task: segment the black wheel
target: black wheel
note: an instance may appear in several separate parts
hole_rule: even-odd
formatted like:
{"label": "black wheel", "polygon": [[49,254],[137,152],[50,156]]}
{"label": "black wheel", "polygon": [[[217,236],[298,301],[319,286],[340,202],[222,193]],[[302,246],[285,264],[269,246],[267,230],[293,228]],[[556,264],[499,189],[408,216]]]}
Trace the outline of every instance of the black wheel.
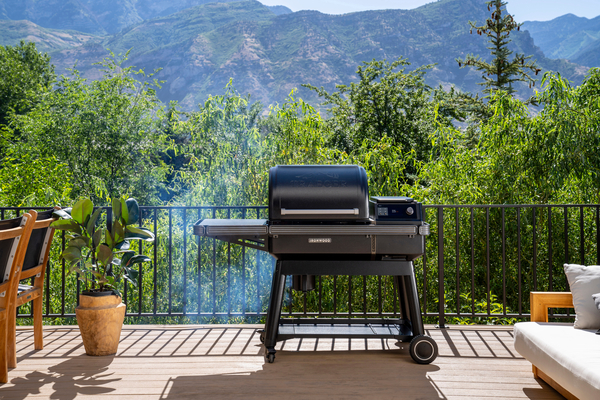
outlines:
{"label": "black wheel", "polygon": [[261,343],[264,343],[265,339],[265,332],[266,331],[262,330],[257,331],[260,333],[259,338]]}
{"label": "black wheel", "polygon": [[438,355],[438,348],[436,343],[431,337],[424,335],[418,335],[413,338],[410,343],[409,352],[414,361],[420,364],[428,364],[435,360]]}
{"label": "black wheel", "polygon": [[276,350],[275,349],[271,347],[272,348],[265,348],[264,353],[265,362],[272,363],[274,362]]}

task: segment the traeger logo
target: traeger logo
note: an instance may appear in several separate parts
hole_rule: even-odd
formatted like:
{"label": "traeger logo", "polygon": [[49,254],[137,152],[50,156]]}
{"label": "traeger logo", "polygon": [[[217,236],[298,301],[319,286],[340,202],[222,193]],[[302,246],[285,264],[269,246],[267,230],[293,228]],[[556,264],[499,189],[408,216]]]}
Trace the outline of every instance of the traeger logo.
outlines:
{"label": "traeger logo", "polygon": [[308,241],[310,243],[331,243],[332,241],[332,239],[330,238],[309,238]]}

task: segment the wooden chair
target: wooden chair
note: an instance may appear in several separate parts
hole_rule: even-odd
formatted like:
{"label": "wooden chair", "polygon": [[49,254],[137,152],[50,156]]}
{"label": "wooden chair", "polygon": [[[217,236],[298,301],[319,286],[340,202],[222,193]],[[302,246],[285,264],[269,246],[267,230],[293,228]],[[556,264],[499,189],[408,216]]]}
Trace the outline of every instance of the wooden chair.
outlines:
{"label": "wooden chair", "polygon": [[19,278],[30,237],[38,212],[31,211],[15,219],[0,221],[0,341],[0,383],[6,383],[8,379],[8,366],[16,366],[15,340],[16,342],[15,332],[11,327],[11,321],[16,323],[16,315],[12,315],[16,309],[14,305],[18,288]]}
{"label": "wooden chair", "polygon": [[[38,213],[29,241],[19,280],[17,296],[14,306],[15,310],[14,315],[14,319],[11,318],[11,328],[16,333],[16,308],[33,300],[34,346],[37,351],[43,349],[43,322],[42,318],[44,281],[49,254],[54,233],[54,229],[50,228],[50,224],[58,218],[52,218],[54,208]],[[33,278],[33,285],[22,284],[21,281]],[[9,367],[13,364],[9,360]],[[16,368],[16,357],[14,361]]]}

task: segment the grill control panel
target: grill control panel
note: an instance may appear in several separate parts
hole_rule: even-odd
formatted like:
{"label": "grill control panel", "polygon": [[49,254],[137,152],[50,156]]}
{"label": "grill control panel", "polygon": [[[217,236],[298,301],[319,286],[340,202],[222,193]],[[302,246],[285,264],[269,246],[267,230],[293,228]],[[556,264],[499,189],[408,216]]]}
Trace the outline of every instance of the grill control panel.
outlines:
{"label": "grill control panel", "polygon": [[371,215],[377,222],[394,221],[408,221],[410,222],[422,220],[421,209],[421,204],[410,198],[404,197],[373,197],[371,201]]}

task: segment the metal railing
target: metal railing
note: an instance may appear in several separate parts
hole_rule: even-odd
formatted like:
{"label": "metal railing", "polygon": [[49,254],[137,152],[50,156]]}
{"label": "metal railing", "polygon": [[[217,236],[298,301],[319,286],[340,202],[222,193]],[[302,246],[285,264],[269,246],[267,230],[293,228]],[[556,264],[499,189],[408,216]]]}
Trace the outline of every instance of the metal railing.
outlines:
{"label": "metal railing", "polygon": [[[426,242],[426,254],[414,262],[422,310],[426,322],[434,322],[443,327],[448,323],[509,323],[529,317],[529,291],[569,291],[562,267],[563,263],[600,264],[600,205],[424,205],[425,220],[431,224],[431,233]],[[258,321],[266,315],[274,261],[268,253],[193,235],[193,224],[200,218],[266,218],[267,207],[141,207],[140,224],[153,231],[158,239],[150,244],[139,241],[133,249],[150,257],[152,261],[139,266],[140,284],[136,289],[123,282],[121,290],[130,321],[177,323],[223,321]],[[287,288],[283,315],[368,317],[398,315],[399,309],[392,278],[376,276],[324,276],[317,279],[317,287],[313,292],[299,293]],[[44,299],[44,316],[50,318],[73,318],[82,287],[74,274],[69,275],[59,256],[66,239],[59,231],[56,235],[46,276]],[[0,208],[0,218],[12,218],[27,208]],[[18,311],[21,318],[31,317],[26,305]],[[556,311],[556,318],[570,317],[568,312]]]}

